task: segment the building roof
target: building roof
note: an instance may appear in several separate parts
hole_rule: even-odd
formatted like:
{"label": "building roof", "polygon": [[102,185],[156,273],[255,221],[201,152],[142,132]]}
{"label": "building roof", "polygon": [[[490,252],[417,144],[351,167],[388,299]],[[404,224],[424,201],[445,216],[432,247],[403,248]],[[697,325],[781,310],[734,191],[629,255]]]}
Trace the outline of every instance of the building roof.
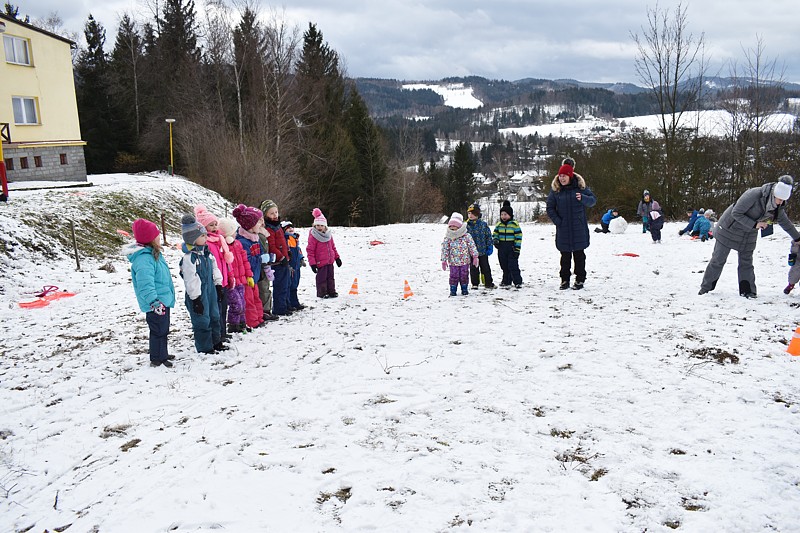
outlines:
{"label": "building roof", "polygon": [[40,28],[31,24],[4,14],[0,12],[0,20],[7,21],[16,24],[58,40],[68,43],[72,47],[76,46],[75,42],[62,36],[53,33]]}

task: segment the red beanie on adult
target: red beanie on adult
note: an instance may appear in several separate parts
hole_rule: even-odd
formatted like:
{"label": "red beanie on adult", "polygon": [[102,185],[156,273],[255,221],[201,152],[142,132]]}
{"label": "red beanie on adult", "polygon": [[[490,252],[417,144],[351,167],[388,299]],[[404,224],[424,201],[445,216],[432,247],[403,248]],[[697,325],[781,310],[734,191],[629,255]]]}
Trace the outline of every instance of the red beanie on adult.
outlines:
{"label": "red beanie on adult", "polygon": [[559,169],[558,174],[561,175],[561,174],[568,175],[571,179],[572,175],[573,177],[574,171],[573,167],[567,164],[563,164]]}

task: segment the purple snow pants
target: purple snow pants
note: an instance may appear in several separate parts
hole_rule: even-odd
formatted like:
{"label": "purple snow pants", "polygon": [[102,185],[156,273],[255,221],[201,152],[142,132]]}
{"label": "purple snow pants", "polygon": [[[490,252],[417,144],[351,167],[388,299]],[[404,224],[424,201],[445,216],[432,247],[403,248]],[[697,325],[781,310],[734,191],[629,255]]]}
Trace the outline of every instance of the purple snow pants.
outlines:
{"label": "purple snow pants", "polygon": [[462,285],[466,285],[469,280],[469,264],[463,265],[449,265],[449,284],[453,286],[461,284]]}
{"label": "purple snow pants", "polygon": [[316,282],[317,296],[321,298],[327,295],[330,296],[336,294],[334,274],[334,265],[330,263],[329,265],[319,266],[316,275]]}
{"label": "purple snow pants", "polygon": [[228,290],[228,318],[227,323],[237,325],[245,323],[245,306],[244,285],[240,284],[231,289]]}

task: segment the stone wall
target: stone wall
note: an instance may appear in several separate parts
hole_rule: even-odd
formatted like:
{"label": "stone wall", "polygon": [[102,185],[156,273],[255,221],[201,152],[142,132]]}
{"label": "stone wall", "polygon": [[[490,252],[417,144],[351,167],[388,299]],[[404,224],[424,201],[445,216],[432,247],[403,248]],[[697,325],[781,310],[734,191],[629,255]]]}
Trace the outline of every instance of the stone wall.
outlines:
{"label": "stone wall", "polygon": [[[87,177],[83,146],[60,146],[46,147],[15,146],[11,144],[3,144],[3,157],[6,163],[8,182],[45,181],[87,181]],[[27,158],[28,169],[22,168],[22,158]],[[41,166],[36,166],[37,157],[41,158]],[[62,164],[62,155],[66,160],[66,164]],[[10,159],[14,168],[8,164]]]}

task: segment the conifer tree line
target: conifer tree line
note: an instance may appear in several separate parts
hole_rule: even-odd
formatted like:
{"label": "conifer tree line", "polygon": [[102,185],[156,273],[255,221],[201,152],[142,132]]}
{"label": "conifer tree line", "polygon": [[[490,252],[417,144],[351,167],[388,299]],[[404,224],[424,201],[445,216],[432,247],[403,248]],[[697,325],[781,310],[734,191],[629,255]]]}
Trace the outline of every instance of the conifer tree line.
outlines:
{"label": "conifer tree line", "polygon": [[144,22],[122,13],[113,46],[106,47],[106,29],[90,14],[84,28],[86,47],[79,52],[74,67],[82,137],[87,141],[86,156],[88,173],[129,172],[166,168],[169,161],[169,128],[164,119],[173,118],[175,171],[235,201],[257,205],[268,197],[280,206],[283,215],[302,225],[311,223],[311,207],[320,206],[336,225],[374,225],[413,219],[416,213],[441,211],[442,197],[426,176],[417,176],[413,165],[389,157],[383,134],[370,117],[367,106],[343,68],[343,58],[325,42],[322,32],[313,22],[303,31],[287,23],[276,10],[264,17],[249,3],[234,11],[222,1],[211,2],[201,14],[192,0],[165,0],[151,5],[153,16]]}

